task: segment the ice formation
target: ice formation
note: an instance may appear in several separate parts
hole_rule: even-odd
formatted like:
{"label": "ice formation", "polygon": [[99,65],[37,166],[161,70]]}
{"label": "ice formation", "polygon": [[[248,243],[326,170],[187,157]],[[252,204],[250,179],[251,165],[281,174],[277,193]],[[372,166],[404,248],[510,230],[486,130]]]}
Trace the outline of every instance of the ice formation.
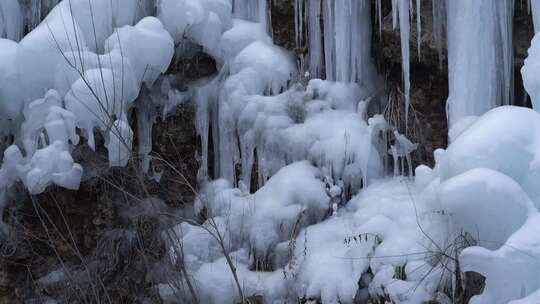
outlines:
{"label": "ice formation", "polygon": [[[400,36],[401,48],[402,62],[403,78],[404,87],[405,107],[405,111],[406,125],[408,125],[408,115],[410,104],[410,34],[410,8],[411,2],[407,1],[392,1],[392,5],[393,13],[398,17],[399,23]],[[420,33],[417,34],[420,36]]]}
{"label": "ice formation", "polygon": [[307,43],[309,51],[307,69],[311,78],[323,78],[331,81],[350,82],[355,82],[368,87],[374,85],[374,73],[370,51],[371,45],[371,2],[363,0],[357,1],[321,0],[311,1],[297,0],[295,4],[298,43],[304,42],[299,40],[304,33],[304,28],[307,28]]}
{"label": "ice formation", "polygon": [[[165,27],[174,39],[176,44],[182,44],[189,41],[204,48],[206,52],[218,58],[220,57],[218,43],[222,33],[230,28],[232,23],[231,4],[229,0],[183,0],[179,1],[173,0],[163,0],[158,3],[157,10],[157,16],[163,23]],[[183,49],[179,48],[180,52]],[[248,1],[250,3],[255,1]]]}
{"label": "ice formation", "polygon": [[[491,303],[508,303],[509,301],[524,298],[540,289],[540,280],[538,275],[540,252],[540,241],[538,237],[540,224],[540,217],[536,211],[536,214],[530,217],[521,228],[514,233],[500,249],[493,251],[480,247],[474,247],[466,248],[459,257],[465,271],[476,271],[486,276],[486,287],[481,295],[473,297],[470,302],[474,304]],[[524,303],[535,303],[524,300],[523,300]]]}
{"label": "ice formation", "polygon": [[61,99],[56,91],[50,90],[43,99],[39,99],[29,104],[24,113],[25,119],[21,127],[23,145],[28,157],[23,158],[22,153],[17,146],[12,146],[5,151],[2,167],[3,174],[0,180],[0,189],[4,189],[12,185],[14,181],[21,180],[30,193],[34,194],[43,192],[47,186],[53,183],[68,189],[78,189],[82,173],[82,167],[73,161],[69,149],[70,144],[77,144],[79,139],[75,131],[75,115],[61,107]]}
{"label": "ice formation", "polygon": [[[431,239],[422,234],[415,219],[417,215],[411,205],[418,198],[416,192],[410,188],[409,181],[398,179],[375,183],[350,202],[343,214],[333,216],[318,224],[299,229],[306,225],[315,211],[322,215],[321,211],[330,209],[330,198],[325,193],[319,170],[304,163],[295,163],[284,168],[254,195],[243,194],[238,190],[231,191],[225,181],[217,182],[210,191],[206,191],[199,204],[205,201],[211,202],[209,210],[217,212],[216,220],[230,247],[242,285],[247,295],[261,295],[265,301],[285,300],[291,296],[306,299],[319,299],[324,303],[352,303],[366,292],[373,297],[389,295],[392,300],[416,303],[429,300],[438,285],[430,283],[444,278],[441,267],[424,262],[426,248],[432,247],[431,240],[440,241],[445,232],[434,228],[445,222],[444,216],[430,216],[427,212],[420,215],[423,228],[432,232]],[[219,245],[201,228],[183,224],[173,228],[172,235],[183,240],[183,248],[189,268],[194,270],[194,281],[205,303],[233,302],[238,300],[238,294],[234,290],[233,278],[222,255],[216,253]],[[250,265],[253,261],[246,248],[260,248],[260,241],[265,249],[269,241],[275,246],[274,255],[266,256],[273,271],[262,273],[251,270]],[[309,174],[302,189],[310,189],[310,197],[301,196],[294,199],[300,202],[313,202],[300,209],[295,204],[287,207],[281,203],[295,197],[299,174]],[[163,283],[160,287],[160,294],[171,302],[175,302],[174,289]],[[275,230],[259,223],[269,223],[275,219],[283,228],[281,238],[273,234]],[[406,279],[395,278],[395,267],[405,265]],[[224,214],[244,219],[239,221],[230,219]],[[277,187],[282,189],[279,195],[272,188]],[[169,252],[176,257],[174,245]],[[259,219],[258,214],[266,214],[265,219]],[[415,285],[419,292],[409,292]],[[424,209],[422,200],[417,207]],[[361,276],[364,284],[357,285]]]}
{"label": "ice formation", "polygon": [[[250,189],[253,179],[260,186],[283,166],[296,160],[308,159],[325,168],[335,180],[343,180],[348,188],[359,189],[358,183],[351,185],[359,177],[366,183],[369,176],[378,177],[382,170],[379,151],[371,147],[371,139],[365,117],[339,111],[357,111],[359,99],[368,99],[374,88],[373,72],[368,47],[363,39],[370,36],[369,18],[365,16],[369,11],[369,3],[351,2],[352,14],[335,2],[329,10],[341,9],[344,16],[338,20],[348,20],[346,24],[340,24],[346,33],[332,42],[345,60],[336,71],[344,82],[358,82],[350,85],[314,80],[304,89],[296,87],[284,91],[296,74],[294,65],[289,54],[272,45],[270,37],[258,26],[247,21],[234,19],[232,28],[222,34],[221,58],[226,64],[220,73],[210,84],[200,87],[195,94],[198,107],[198,130],[203,142],[202,158],[203,164],[199,175],[202,179],[209,175],[222,177],[234,183],[240,180]],[[214,159],[216,172],[207,172],[208,162],[208,145],[214,145],[214,151],[219,151],[219,155]],[[325,121],[340,116],[347,117],[341,123],[321,133]],[[313,68],[322,72],[322,55],[313,53],[311,57],[321,59]],[[312,31],[322,34],[316,23],[312,21]],[[361,39],[354,38],[351,45],[346,45],[354,35],[363,35]],[[252,177],[252,169],[256,164],[259,175]],[[331,139],[336,132],[344,135],[338,139]],[[241,163],[240,177],[235,168]],[[207,138],[211,127],[214,138]],[[330,143],[337,148],[327,148]],[[349,28],[355,29],[354,32],[347,32]],[[298,136],[298,131],[306,136]],[[309,6],[316,11],[311,2]],[[317,77],[317,71],[312,76]]]}
{"label": "ice formation", "polygon": [[536,72],[540,66],[540,35],[535,35],[531,43],[531,46],[528,51],[528,56],[525,60],[524,66],[522,67],[521,71],[523,78],[525,88],[527,92],[531,97],[532,105],[535,110],[540,111],[540,79]]}
{"label": "ice formation", "polygon": [[[473,297],[469,303],[507,303],[513,300],[522,299],[520,303],[535,298],[535,291],[540,288],[540,282],[537,275],[539,254],[537,233],[538,223],[538,195],[537,190],[538,170],[538,140],[540,117],[536,112],[530,109],[507,106],[494,109],[483,115],[462,132],[445,151],[439,150],[436,155],[437,163],[433,171],[427,168],[416,169],[421,178],[417,182],[424,190],[422,195],[433,202],[439,201],[448,218],[451,228],[450,235],[468,235],[477,245],[463,249],[459,257],[462,270],[478,272],[486,277],[486,286],[481,294]],[[435,190],[436,196],[430,195]]]}
{"label": "ice formation", "polygon": [[506,106],[494,109],[485,114],[466,130],[452,143],[441,157],[439,172],[443,181],[476,168],[486,168],[498,171],[510,177],[520,184],[523,189],[538,208],[540,201],[539,190],[536,183],[539,174],[538,157],[539,139],[540,115],[530,109],[511,106]]}
{"label": "ice formation", "polygon": [[233,16],[236,18],[242,19],[258,23],[266,32],[270,29],[270,23],[268,6],[268,2],[264,0],[232,0],[233,4]]}
{"label": "ice formation", "polygon": [[460,119],[470,116],[478,116],[497,106],[511,104],[513,95],[512,44],[512,35],[513,1],[496,1],[484,0],[478,1],[456,0],[457,1],[446,1],[449,80],[449,95],[447,105],[447,114],[450,127],[454,126]]}
{"label": "ice formation", "polygon": [[0,38],[5,38],[16,41],[20,39],[22,35],[23,25],[23,16],[21,10],[20,3],[16,0],[5,0],[0,3]]}
{"label": "ice formation", "polygon": [[[309,49],[296,63],[293,54],[273,44],[269,5],[266,0],[122,0],[21,1],[0,0],[0,134],[15,137],[4,151],[0,174],[0,212],[6,204],[8,189],[19,180],[31,194],[41,193],[51,184],[77,190],[82,177],[84,161],[75,160],[72,151],[82,141],[99,153],[94,132],[101,132],[110,166],[127,166],[136,141],[145,171],[151,166],[152,124],[184,102],[193,102],[196,112],[196,130],[201,139],[199,181],[201,189],[194,210],[205,222],[184,221],[163,232],[172,262],[183,258],[203,304],[240,301],[231,271],[236,274],[246,296],[259,295],[268,303],[296,299],[326,303],[366,302],[368,298],[403,303],[422,303],[442,297],[440,291],[453,283],[447,268],[460,266],[465,271],[476,271],[486,276],[486,287],[470,303],[529,303],[538,299],[539,240],[540,114],[529,109],[501,105],[511,104],[513,87],[512,36],[513,0],[432,0],[434,41],[441,57],[446,27],[449,63],[449,95],[447,103],[450,147],[435,151],[435,167],[419,166],[414,171],[410,154],[418,147],[379,114],[374,116],[372,103],[383,85],[376,73],[371,54],[371,0],[295,0],[296,47]],[[186,59],[201,50],[215,59],[219,72],[181,92],[175,89],[172,76],[163,77],[173,58]],[[392,21],[400,36],[406,117],[411,102],[410,47],[413,1],[392,0]],[[525,86],[537,111],[539,107],[538,40],[535,36],[522,72]],[[168,283],[158,285],[163,301],[178,302],[178,290]],[[418,58],[421,54],[422,30],[421,1],[415,1]],[[393,156],[395,177],[384,179],[388,156]],[[375,1],[376,16],[382,33],[382,2]],[[538,0],[531,3],[535,27],[538,32]],[[137,133],[129,125],[130,111],[137,111]],[[475,245],[464,249],[456,240],[460,237]]]}
{"label": "ice formation", "polygon": [[5,39],[0,39],[0,83],[3,83],[0,87],[0,113],[4,116],[11,118],[15,118],[19,113],[21,109],[20,101],[16,98],[20,93],[20,88],[17,84],[19,83],[19,76],[17,72],[17,66],[16,62],[18,45],[13,41]]}
{"label": "ice formation", "polygon": [[475,239],[479,245],[491,249],[497,249],[505,243],[509,236],[521,227],[526,220],[530,211],[535,210],[532,203],[519,184],[504,174],[488,169],[479,168],[467,171],[448,180],[443,183],[438,193],[443,209],[447,211],[455,224],[455,234],[467,233]]}
{"label": "ice formation", "polygon": [[[151,17],[142,18],[140,3],[125,1],[117,2],[72,0],[59,3],[42,22],[19,42],[2,39],[0,55],[0,98],[1,112],[12,120],[23,118],[19,130],[10,130],[20,145],[11,147],[9,151],[19,151],[20,157],[6,156],[1,168],[16,168],[15,179],[22,181],[31,193],[39,193],[52,183],[71,189],[77,189],[82,175],[82,166],[73,162],[70,149],[80,142],[76,129],[87,139],[90,147],[95,149],[94,130],[99,129],[104,135],[109,152],[110,166],[125,166],[131,154],[132,131],[127,122],[127,113],[138,95],[142,84],[151,86],[160,74],[166,71],[172,58],[174,50],[173,40],[157,18]],[[12,184],[12,179],[3,178],[0,185],[3,190]],[[10,4],[2,2],[2,7]]]}

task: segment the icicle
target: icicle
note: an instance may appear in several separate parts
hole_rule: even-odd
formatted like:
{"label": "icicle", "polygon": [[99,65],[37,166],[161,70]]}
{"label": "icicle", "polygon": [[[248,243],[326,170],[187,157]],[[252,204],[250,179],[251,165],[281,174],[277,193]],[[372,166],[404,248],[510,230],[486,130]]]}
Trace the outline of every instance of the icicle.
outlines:
{"label": "icicle", "polygon": [[268,13],[268,9],[267,0],[259,0],[258,3],[258,11],[257,13],[258,17],[257,19],[267,31],[269,33],[271,33],[271,28],[269,22]]}
{"label": "icicle", "polygon": [[152,150],[152,133],[153,125],[156,120],[157,114],[152,103],[152,97],[146,96],[140,99],[137,104],[137,123],[138,145],[138,152],[141,159],[143,172],[147,173],[150,167],[150,159],[149,155]]}
{"label": "icicle", "polygon": [[353,17],[353,30],[352,34],[354,43],[352,48],[353,64],[354,69],[352,74],[353,80],[363,85],[370,85],[374,71],[372,62],[371,53],[372,28],[371,19],[371,1],[361,0],[363,1],[354,1],[356,7],[354,11],[356,13]]}
{"label": "icicle", "polygon": [[392,0],[392,6],[393,26],[395,30],[399,20],[402,63],[405,103],[405,124],[407,129],[408,123],[408,114],[410,102],[410,27],[410,1],[406,0],[400,1],[396,0]]}
{"label": "icicle", "polygon": [[322,40],[322,36],[320,23],[321,7],[321,0],[310,0],[308,3],[308,16],[309,20],[308,22],[309,44],[309,70],[312,78],[318,77],[322,77],[322,65],[323,59]]}
{"label": "icicle", "polygon": [[529,0],[529,10],[532,14],[533,18],[534,29],[535,33],[538,33],[540,30],[540,2],[537,0],[531,1]]}
{"label": "icicle", "polygon": [[[309,19],[308,26],[310,53],[310,73],[321,73],[323,59],[327,80],[345,82],[362,82],[369,79],[365,75],[372,73],[371,58],[371,6],[370,1],[362,0],[322,0],[322,11],[324,34],[321,35],[320,23],[321,7],[321,0],[308,1],[307,14]],[[322,55],[322,41],[324,37],[324,59]]]}
{"label": "icicle", "polygon": [[271,29],[269,21],[268,9],[267,0],[233,0],[233,17],[243,19],[250,21],[259,22],[267,31],[269,34]]}
{"label": "icicle", "polygon": [[324,24],[324,38],[325,60],[325,65],[326,79],[332,81],[335,79],[335,75],[334,71],[335,65],[334,66],[335,58],[335,44],[334,39],[335,35],[334,26],[334,0],[324,0],[324,8],[323,12]]}
{"label": "icicle", "polygon": [[[372,33],[371,14],[371,2],[366,0],[312,0],[305,2],[301,0],[295,0],[295,16],[296,38],[297,44],[302,45],[307,44],[309,48],[309,74],[312,78],[323,77],[323,69],[327,80],[343,82],[357,82],[370,87],[374,71],[371,56],[371,37]],[[307,32],[308,42],[304,42],[304,32]],[[303,21],[304,16],[308,18],[307,22]],[[321,29],[321,19],[324,23]],[[305,22],[307,28],[303,28]]]}
{"label": "icicle", "polygon": [[335,23],[335,53],[336,51],[335,66],[336,74],[335,78],[337,81],[350,82],[351,52],[350,54],[351,32],[351,8],[350,1],[334,1]]}
{"label": "icicle", "polygon": [[512,32],[513,0],[496,1],[486,0],[471,1],[467,0],[453,0],[447,2],[448,24],[449,88],[448,109],[449,123],[451,127],[461,119],[470,116],[480,115],[499,105],[511,103],[512,87]]}
{"label": "icicle", "polygon": [[296,47],[300,47],[301,46],[300,41],[301,34],[300,27],[301,20],[302,16],[301,17],[300,2],[302,0],[295,0],[294,5],[295,19],[294,17],[295,25],[295,39]]}
{"label": "icicle", "polygon": [[399,12],[398,4],[398,0],[392,0],[392,18],[393,30],[395,30],[397,28],[398,24],[398,10]]}
{"label": "icicle", "polygon": [[0,0],[0,38],[6,38],[12,40],[18,41],[22,37],[23,21],[23,17],[20,6],[17,0]]}
{"label": "icicle", "polygon": [[403,78],[404,85],[405,105],[405,114],[406,128],[408,124],[408,115],[410,103],[410,40],[409,42],[410,36],[410,5],[409,1],[399,1],[397,9],[399,14],[400,37],[401,43],[402,62]]}
{"label": "icicle", "polygon": [[416,0],[416,15],[417,35],[417,39],[418,57],[419,61],[421,57],[421,36],[422,30],[421,23],[422,25],[421,18],[421,2],[420,0]]}
{"label": "icicle", "polygon": [[[514,10],[514,0],[508,0],[504,1],[498,1],[498,12],[499,28],[501,41],[500,45],[502,49],[502,64],[503,68],[501,77],[502,91],[502,97],[501,104],[506,105],[513,104],[513,75],[514,77],[513,68],[513,40],[512,38]],[[498,73],[501,73],[500,69]]]}
{"label": "icicle", "polygon": [[377,14],[378,18],[379,28],[379,38],[382,39],[382,4],[381,0],[377,0],[376,5]]}

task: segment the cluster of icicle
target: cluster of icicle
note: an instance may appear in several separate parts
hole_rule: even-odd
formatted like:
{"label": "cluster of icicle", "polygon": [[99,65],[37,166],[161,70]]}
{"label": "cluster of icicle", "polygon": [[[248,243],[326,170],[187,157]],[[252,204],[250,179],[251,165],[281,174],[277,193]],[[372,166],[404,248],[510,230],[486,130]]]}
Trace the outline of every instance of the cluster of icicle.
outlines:
{"label": "cluster of icicle", "polygon": [[[371,55],[371,1],[364,0],[356,1],[313,0],[315,1],[295,0],[295,9],[296,41],[299,46],[307,43],[309,53],[307,60],[309,73],[312,78],[324,78],[328,80],[348,83],[355,82],[362,84],[371,80],[372,76]],[[307,42],[303,40],[308,37]]]}
{"label": "cluster of icicle", "polygon": [[[371,57],[371,1],[363,0],[358,1],[344,0],[317,0],[313,1],[295,0],[295,9],[296,42],[299,46],[304,45],[308,46],[309,53],[306,59],[306,69],[312,77],[324,77],[328,80],[343,82],[355,82],[361,84],[372,81],[373,75]],[[399,25],[401,35],[404,88],[407,109],[409,108],[410,90],[409,36],[410,36],[409,1],[401,1],[393,0],[393,25],[395,29]],[[379,32],[382,32],[382,9],[381,0],[377,0],[376,7],[379,26]],[[418,32],[422,28],[418,17]],[[420,8],[420,1],[417,1],[418,15]]]}
{"label": "cluster of icicle", "polygon": [[[512,25],[514,0],[493,1],[489,0],[470,1],[466,0],[432,0],[434,42],[441,55],[443,47],[444,30],[446,26],[450,92],[448,102],[448,116],[451,127],[468,116],[477,116],[496,106],[512,103],[513,82],[512,57]],[[312,76],[320,77],[324,75],[330,80],[360,83],[366,79],[366,58],[369,58],[371,33],[370,29],[371,21],[369,6],[370,1],[332,0],[317,0],[313,1],[295,0],[296,13],[297,44],[309,46],[306,68]],[[421,56],[422,31],[421,0],[411,1],[392,0],[392,22],[394,30],[399,28],[401,45],[405,110],[406,114],[410,106],[410,44],[412,11],[416,8],[416,22],[418,57]],[[381,0],[377,0],[375,6],[381,35],[383,21]],[[538,16],[537,2],[531,1],[533,16]],[[307,37],[307,42],[303,41]]]}
{"label": "cluster of icicle", "polygon": [[[249,5],[242,6],[236,0],[233,5],[234,16],[259,21],[255,23],[235,18],[231,28],[223,33],[219,40],[220,50],[211,51],[216,56],[220,72],[214,79],[194,91],[194,101],[197,106],[197,129],[202,142],[201,167],[198,179],[202,181],[212,178],[224,178],[236,186],[246,189],[253,189],[261,186],[281,168],[296,161],[309,160],[347,188],[355,191],[371,177],[378,177],[382,172],[381,155],[387,155],[386,148],[379,145],[378,134],[388,128],[382,116],[368,120],[368,107],[379,84],[370,53],[371,29],[370,15],[371,5],[369,1],[352,1],[347,8],[336,4],[328,18],[336,35],[324,34],[313,24],[307,26],[326,37],[325,47],[331,48],[331,52],[323,52],[321,38],[310,54],[311,58],[320,58],[308,73],[307,86],[291,85],[299,76],[292,56],[284,50],[273,45],[271,37],[267,33],[267,12],[261,9],[258,16],[249,15],[258,12]],[[320,1],[308,1],[303,8],[306,14],[320,15]],[[396,144],[395,158],[405,158],[411,148]],[[209,158],[211,146],[213,150],[213,159]],[[305,22],[297,19],[298,27]],[[329,57],[323,61],[323,53]],[[338,20],[347,20],[340,25]],[[245,8],[239,11],[234,8]]]}

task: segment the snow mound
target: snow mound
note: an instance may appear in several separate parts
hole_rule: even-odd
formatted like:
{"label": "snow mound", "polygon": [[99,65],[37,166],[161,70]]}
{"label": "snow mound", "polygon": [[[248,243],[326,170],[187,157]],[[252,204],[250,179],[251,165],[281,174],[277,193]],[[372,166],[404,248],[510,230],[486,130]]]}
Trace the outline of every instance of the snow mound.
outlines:
{"label": "snow mound", "polygon": [[[480,273],[486,277],[486,285],[482,294],[471,299],[470,303],[475,304],[490,303],[497,304],[507,303],[511,300],[520,299],[539,289],[540,287],[540,278],[537,273],[540,268],[540,215],[537,213],[529,218],[522,227],[513,234],[502,247],[497,250],[493,251],[480,247],[471,247],[464,250],[459,258],[464,271],[475,271]],[[533,302],[523,302],[526,303],[535,303]]]}
{"label": "snow mound", "polygon": [[89,48],[79,25],[74,20],[70,10],[63,5],[57,5],[50,13],[40,25],[24,37],[19,44],[17,55],[17,64],[19,77],[24,77],[25,81],[22,83],[23,91],[23,95],[18,98],[19,103],[32,101],[43,96],[47,90],[54,87],[56,67],[64,61],[63,53],[68,52],[86,52]]}
{"label": "snow mound", "polygon": [[238,73],[243,70],[250,68],[255,70],[264,83],[266,83],[270,92],[279,93],[281,88],[285,87],[287,81],[290,80],[292,74],[294,74],[294,69],[291,65],[292,59],[285,51],[278,47],[271,45],[269,45],[259,41],[255,41],[242,50],[235,58],[231,65],[231,73],[234,74]]}
{"label": "snow mound", "polygon": [[[214,226],[206,222],[201,227],[185,223],[176,226],[165,239],[173,239],[169,252],[174,261],[182,248],[187,267],[193,274],[193,281],[205,303],[235,302],[239,298],[231,271],[216,240],[207,233],[217,226],[224,237],[224,243],[232,259],[245,296],[260,296],[264,302],[283,301],[291,297],[328,303],[355,303],[367,295],[373,298],[389,296],[395,302],[418,303],[431,300],[438,283],[446,279],[442,266],[429,262],[429,249],[435,249],[431,241],[442,242],[446,233],[439,227],[445,227],[445,217],[428,212],[409,181],[402,179],[376,181],[366,188],[345,207],[334,208],[333,216],[329,211],[332,200],[325,193],[324,184],[312,175],[318,171],[304,161],[285,167],[270,179],[268,183],[253,195],[248,195],[237,189],[231,189],[228,181],[220,180],[208,185],[198,203],[199,210],[207,200],[207,215],[214,215]],[[161,284],[160,291],[161,297],[173,303],[175,291],[169,285]],[[264,257],[272,271],[260,272],[253,263]],[[309,214],[316,214],[319,219],[326,209],[326,220],[310,226]],[[423,234],[419,226],[430,232],[431,239]],[[260,248],[269,248],[265,255],[258,255]],[[403,269],[405,277],[398,277],[397,269]],[[418,209],[412,207],[417,199]],[[294,198],[296,203],[288,203]]]}
{"label": "snow mound", "polygon": [[[218,180],[207,185],[196,203],[196,209],[204,212],[213,218],[200,227],[184,223],[165,233],[163,237],[171,245],[169,252],[173,260],[178,256],[178,250],[182,248],[187,266],[194,274],[195,281],[206,303],[219,303],[237,298],[233,280],[218,242],[207,231],[215,232],[216,227],[223,237],[225,246],[234,258],[238,275],[246,294],[266,294],[272,298],[285,293],[284,284],[281,271],[264,274],[249,270],[253,261],[265,261],[271,268],[275,268],[274,251],[297,233],[302,227],[321,220],[330,206],[324,183],[320,179],[319,170],[305,162],[298,162],[285,167],[273,176],[263,187],[253,194],[247,194],[238,189],[232,189],[226,180]],[[161,296],[173,292],[165,286],[161,286]]]}
{"label": "snow mound", "polygon": [[540,114],[530,109],[506,106],[493,109],[477,119],[454,139],[446,151],[440,150],[435,153],[437,163],[432,172],[423,168],[417,170],[421,175],[421,183],[425,189],[422,196],[433,204],[440,203],[453,228],[453,234],[467,233],[477,246],[465,248],[461,253],[459,259],[462,271],[475,271],[486,277],[486,284],[482,294],[473,297],[470,302],[474,304],[489,303],[508,303],[513,300],[522,299],[514,303],[531,303],[538,295],[534,292],[540,288],[540,278],[537,273],[540,268],[540,242],[539,236],[540,218],[538,214],[539,199],[538,178],[540,173],[538,163],[540,147]]}
{"label": "snow mound", "polygon": [[[174,41],[156,17],[144,17],[149,1],[72,0],[59,2],[45,19],[18,43],[4,39],[0,39],[0,113],[14,122],[2,121],[2,133],[15,136],[15,143],[24,149],[18,152],[22,157],[7,157],[2,166],[4,172],[13,172],[12,168],[17,167],[16,178],[8,178],[3,174],[0,184],[0,192],[11,185],[14,179],[22,181],[31,193],[39,193],[52,183],[71,189],[78,189],[83,167],[72,162],[71,151],[79,142],[78,129],[91,148],[95,150],[94,129],[99,129],[103,134],[109,153],[110,166],[125,166],[131,154],[133,132],[127,122],[128,111],[139,94],[142,83],[151,86],[162,72],[167,70],[174,53]],[[11,1],[2,1],[1,8],[0,37],[6,33],[3,12],[8,8],[14,15],[15,9]],[[25,22],[32,23],[36,16],[25,16]],[[13,146],[9,154],[13,156],[19,147]],[[29,13],[34,13],[37,8],[29,4]],[[209,5],[219,12],[219,5]],[[10,25],[15,25],[11,15]]]}
{"label": "snow mound", "polygon": [[528,295],[528,296],[518,300],[513,300],[507,303],[510,304],[522,304],[539,303],[540,301],[540,289],[536,291]]}
{"label": "snow mound", "polygon": [[260,41],[267,44],[272,44],[272,40],[264,30],[255,23],[240,19],[233,19],[232,24],[232,28],[222,34],[220,43],[224,54],[231,57],[223,59],[233,59],[242,50],[255,41]]}
{"label": "snow mound", "polygon": [[480,168],[471,170],[450,179],[441,184],[439,195],[443,209],[448,212],[453,223],[457,225],[455,233],[466,232],[476,240],[482,246],[491,249],[497,249],[505,243],[509,236],[519,229],[527,219],[529,213],[534,211],[533,204],[517,183],[506,175],[489,169]]}
{"label": "snow mound", "polygon": [[64,143],[60,141],[56,141],[48,146],[35,152],[29,163],[17,167],[18,174],[25,186],[31,194],[36,194],[44,192],[46,187],[53,183],[67,189],[78,190],[83,170],[81,166],[74,162],[69,152],[67,151]]}
{"label": "snow mound", "polygon": [[165,28],[173,37],[176,44],[182,44],[189,41],[197,45],[202,46],[205,51],[215,57],[219,57],[220,51],[219,40],[222,33],[231,28],[232,24],[232,9],[230,1],[224,0],[164,0],[157,3],[157,16],[163,23]]}
{"label": "snow mound", "polygon": [[207,209],[208,214],[225,219],[231,224],[229,233],[233,239],[246,238],[257,258],[264,259],[273,247],[278,243],[287,239],[295,228],[294,224],[316,222],[321,218],[330,206],[324,185],[320,179],[318,170],[304,161],[292,164],[281,169],[263,187],[253,194],[249,195],[242,192],[238,189],[226,189],[216,193],[211,197],[201,197],[195,206],[200,210]]}
{"label": "snow mound", "polygon": [[440,164],[440,172],[441,182],[475,168],[488,168],[507,175],[519,184],[536,205],[540,207],[540,189],[537,185],[537,181],[540,176],[540,114],[530,109],[510,106],[504,106],[492,110],[481,117],[455,140],[441,156]]}

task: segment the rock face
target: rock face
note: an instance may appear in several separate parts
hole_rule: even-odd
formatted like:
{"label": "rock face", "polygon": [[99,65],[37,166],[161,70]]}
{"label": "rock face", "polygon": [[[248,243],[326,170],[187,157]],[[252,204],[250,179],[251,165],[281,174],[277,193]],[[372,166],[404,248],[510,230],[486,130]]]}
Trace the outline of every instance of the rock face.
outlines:
{"label": "rock face", "polygon": [[275,44],[293,51],[296,49],[295,35],[295,25],[294,0],[277,0],[275,1],[271,1],[271,18],[273,34],[273,40]]}

